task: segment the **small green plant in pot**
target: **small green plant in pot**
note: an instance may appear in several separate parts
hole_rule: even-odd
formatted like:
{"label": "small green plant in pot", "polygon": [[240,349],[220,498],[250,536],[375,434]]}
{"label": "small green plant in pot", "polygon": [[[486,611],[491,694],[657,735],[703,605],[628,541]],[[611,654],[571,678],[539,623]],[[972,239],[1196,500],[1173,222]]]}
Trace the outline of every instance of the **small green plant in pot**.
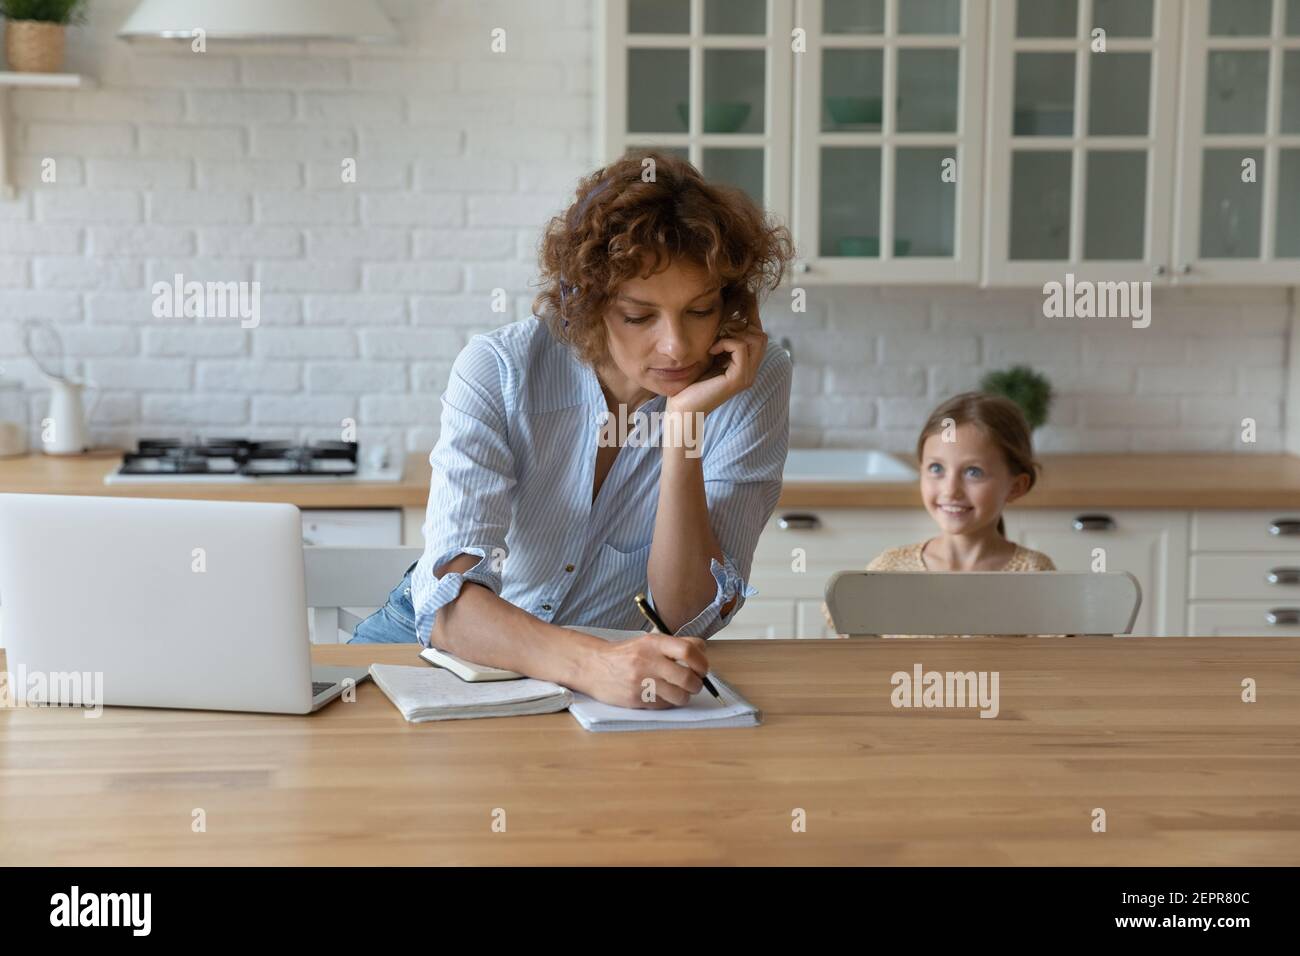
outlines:
{"label": "small green plant in pot", "polygon": [[988,372],[980,381],[980,390],[986,393],[1004,396],[1017,404],[1021,409],[1032,431],[1046,423],[1054,396],[1053,388],[1045,376],[1024,365],[1017,365],[1005,370]]}
{"label": "small green plant in pot", "polygon": [[66,25],[84,22],[87,0],[0,0],[0,12],[7,20],[5,31],[5,55],[9,69],[19,72],[58,72],[63,65]]}

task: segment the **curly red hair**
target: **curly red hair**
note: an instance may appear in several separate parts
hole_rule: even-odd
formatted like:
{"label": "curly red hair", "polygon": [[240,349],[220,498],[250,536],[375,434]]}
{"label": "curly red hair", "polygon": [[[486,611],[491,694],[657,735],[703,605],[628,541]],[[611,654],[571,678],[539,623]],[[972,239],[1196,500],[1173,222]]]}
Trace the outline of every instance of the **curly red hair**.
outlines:
{"label": "curly red hair", "polygon": [[739,188],[706,180],[690,162],[659,150],[634,151],[582,179],[570,209],[549,221],[539,245],[540,290],[533,303],[533,314],[547,323],[555,338],[568,342],[582,360],[594,366],[609,360],[604,315],[623,282],[642,274],[648,259],[653,259],[652,275],[678,260],[703,268],[721,286],[725,303],[757,302],[762,293],[778,287],[795,252],[789,231],[766,214]]}

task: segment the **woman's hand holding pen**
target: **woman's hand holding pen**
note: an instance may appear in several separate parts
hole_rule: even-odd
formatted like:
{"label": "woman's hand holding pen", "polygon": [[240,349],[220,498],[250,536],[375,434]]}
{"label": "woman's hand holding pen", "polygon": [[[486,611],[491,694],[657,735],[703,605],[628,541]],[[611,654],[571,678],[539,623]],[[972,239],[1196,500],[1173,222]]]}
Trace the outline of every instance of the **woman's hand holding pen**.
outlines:
{"label": "woman's hand holding pen", "polygon": [[[708,673],[709,665],[703,650],[706,642],[701,638],[669,636],[655,630],[642,637],[605,644],[590,659],[584,687],[577,688],[601,701],[618,706],[648,709],[663,709],[686,705],[702,687],[702,677]],[[643,684],[647,679],[654,682],[650,685]]]}

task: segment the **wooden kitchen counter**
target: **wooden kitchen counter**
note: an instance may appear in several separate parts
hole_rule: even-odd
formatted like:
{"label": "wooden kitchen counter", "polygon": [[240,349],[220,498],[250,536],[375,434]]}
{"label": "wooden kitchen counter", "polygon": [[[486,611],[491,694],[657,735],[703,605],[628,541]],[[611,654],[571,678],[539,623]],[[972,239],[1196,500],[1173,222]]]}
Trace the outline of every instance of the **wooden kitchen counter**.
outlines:
{"label": "wooden kitchen counter", "polygon": [[[1043,470],[1037,487],[1014,508],[1277,509],[1300,510],[1300,457],[1277,454],[1194,454],[1041,455]],[[103,485],[103,476],[117,466],[121,451],[106,450],[75,458],[55,458],[37,454],[0,461],[0,492],[46,493],[291,502],[303,508],[424,508],[427,501],[430,470],[426,453],[409,453],[401,482],[281,482],[262,484],[153,484]],[[920,508],[917,482],[902,483],[790,483],[785,486],[777,507]]]}
{"label": "wooden kitchen counter", "polygon": [[[1014,509],[1095,508],[1189,509],[1251,509],[1270,508],[1300,510],[1300,457],[1278,454],[1261,455],[1184,453],[1180,454],[1091,454],[1038,456],[1043,467],[1034,490],[1010,507]],[[827,483],[788,484],[783,490],[778,507],[922,508],[917,481],[900,484]]]}
{"label": "wooden kitchen counter", "polygon": [[104,476],[118,468],[122,455],[121,449],[102,449],[80,456],[59,457],[34,454],[12,459],[0,459],[0,492],[34,493],[273,502],[289,502],[303,508],[424,508],[428,498],[430,469],[425,454],[409,455],[402,479],[396,482],[370,481],[307,480],[291,482],[278,479],[264,482],[156,483],[104,484]]}
{"label": "wooden kitchen counter", "polygon": [[[1130,638],[714,641],[709,648],[711,666],[765,713],[760,728],[588,734],[567,714],[407,724],[372,681],[359,685],[355,703],[335,702],[305,717],[108,708],[95,720],[74,709],[0,709],[0,865],[508,864],[1298,865],[1300,850],[1300,641],[1284,638]],[[975,709],[894,709],[890,675],[918,664],[928,671],[996,670],[999,676],[999,716],[981,719]],[[415,663],[415,647],[335,645],[312,650],[320,664]],[[1242,680],[1257,681],[1258,702],[1242,703]],[[207,832],[192,832],[193,812],[204,810]],[[791,831],[796,808],[806,813],[806,832]],[[1096,807],[1106,813],[1105,833],[1092,831]],[[506,832],[492,832],[497,808],[505,813]]]}

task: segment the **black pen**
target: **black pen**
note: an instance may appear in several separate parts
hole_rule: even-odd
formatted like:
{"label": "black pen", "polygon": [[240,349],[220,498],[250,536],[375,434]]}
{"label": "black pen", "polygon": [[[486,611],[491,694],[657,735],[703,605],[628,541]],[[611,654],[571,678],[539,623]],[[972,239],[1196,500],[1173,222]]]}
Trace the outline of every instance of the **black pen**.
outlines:
{"label": "black pen", "polygon": [[[639,593],[634,597],[634,601],[641,612],[653,626],[665,635],[672,636],[672,632],[667,627],[650,604],[644,593]],[[709,680],[707,676],[702,676],[702,684],[711,694],[714,698],[721,702],[721,698],[717,690]]]}

